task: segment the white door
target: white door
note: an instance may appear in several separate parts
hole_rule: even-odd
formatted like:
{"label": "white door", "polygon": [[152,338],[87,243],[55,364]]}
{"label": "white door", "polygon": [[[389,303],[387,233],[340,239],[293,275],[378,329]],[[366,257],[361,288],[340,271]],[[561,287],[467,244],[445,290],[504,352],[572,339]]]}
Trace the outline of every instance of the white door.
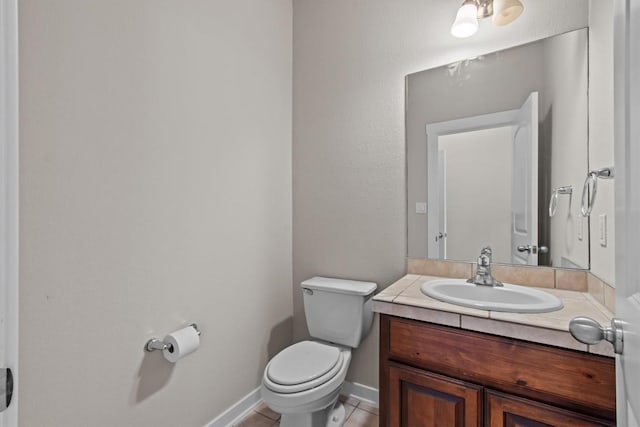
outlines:
{"label": "white door", "polygon": [[439,190],[439,207],[438,212],[439,232],[437,236],[438,251],[439,259],[447,259],[447,205],[446,190],[447,186],[446,173],[447,175],[446,152],[443,150],[438,150],[438,176],[439,182],[438,186]]}
{"label": "white door", "polygon": [[537,247],[538,243],[538,143],[538,92],[532,92],[519,110],[513,132],[512,207],[511,236],[511,260],[513,264],[532,265],[538,265]]}
{"label": "white door", "polygon": [[16,387],[13,388],[13,395],[9,406],[6,405],[6,397],[9,391],[7,381],[11,373],[17,374],[18,352],[18,261],[17,257],[18,239],[18,115],[17,104],[18,89],[17,62],[17,0],[0,0],[0,411],[0,427],[10,427],[17,426],[17,408]]}
{"label": "white door", "polygon": [[[509,110],[499,112],[428,124],[426,126],[427,148],[427,205],[428,209],[427,222],[427,257],[444,259],[447,251],[446,225],[446,190],[445,173],[446,155],[443,161],[439,153],[439,139],[443,136],[480,130],[511,126],[515,126],[521,110]],[[537,178],[537,167],[535,171]],[[443,238],[439,238],[442,233]]]}
{"label": "white door", "polygon": [[615,83],[615,160],[616,174],[615,181],[616,203],[616,316],[621,321],[624,332],[623,352],[616,359],[618,426],[639,427],[640,415],[640,267],[640,193],[640,0],[616,0],[615,21],[615,62],[614,69]]}

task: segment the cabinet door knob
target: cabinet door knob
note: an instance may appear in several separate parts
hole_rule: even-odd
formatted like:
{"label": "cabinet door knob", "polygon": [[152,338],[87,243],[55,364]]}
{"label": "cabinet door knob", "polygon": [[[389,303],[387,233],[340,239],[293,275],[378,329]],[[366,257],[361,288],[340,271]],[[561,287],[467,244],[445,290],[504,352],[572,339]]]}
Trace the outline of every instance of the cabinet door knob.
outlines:
{"label": "cabinet door knob", "polygon": [[603,339],[609,342],[613,345],[615,354],[622,354],[623,350],[623,336],[622,321],[616,319],[612,319],[610,327],[604,327],[594,320],[588,317],[575,317],[570,321],[569,330],[571,334],[577,341],[590,345],[594,345],[600,343]]}

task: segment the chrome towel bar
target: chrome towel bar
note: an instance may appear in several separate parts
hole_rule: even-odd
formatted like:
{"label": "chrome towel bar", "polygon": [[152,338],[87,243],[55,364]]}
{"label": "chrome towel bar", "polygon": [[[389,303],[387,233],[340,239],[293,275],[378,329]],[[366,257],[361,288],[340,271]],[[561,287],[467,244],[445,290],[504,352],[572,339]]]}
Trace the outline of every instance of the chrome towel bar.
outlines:
{"label": "chrome towel bar", "polygon": [[567,186],[564,186],[553,189],[550,201],[549,208],[549,217],[553,217],[556,213],[557,209],[557,205],[558,195],[562,194],[563,195],[572,195],[573,190],[571,185]]}
{"label": "chrome towel bar", "polygon": [[614,167],[607,167],[589,172],[584,183],[581,202],[581,212],[584,217],[590,216],[596,199],[598,179],[613,179],[615,175],[615,171]]}

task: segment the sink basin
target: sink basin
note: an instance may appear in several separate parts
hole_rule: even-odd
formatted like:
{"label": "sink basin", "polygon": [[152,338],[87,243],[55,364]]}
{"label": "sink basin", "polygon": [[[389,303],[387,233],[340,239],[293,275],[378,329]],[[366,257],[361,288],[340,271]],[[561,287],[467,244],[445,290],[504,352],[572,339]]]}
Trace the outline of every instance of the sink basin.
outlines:
{"label": "sink basin", "polygon": [[441,301],[461,306],[485,310],[519,313],[539,313],[556,311],[563,308],[563,303],[555,296],[546,292],[528,287],[509,284],[499,287],[482,286],[468,283],[463,279],[445,279],[429,281],[421,285],[421,292],[428,296]]}

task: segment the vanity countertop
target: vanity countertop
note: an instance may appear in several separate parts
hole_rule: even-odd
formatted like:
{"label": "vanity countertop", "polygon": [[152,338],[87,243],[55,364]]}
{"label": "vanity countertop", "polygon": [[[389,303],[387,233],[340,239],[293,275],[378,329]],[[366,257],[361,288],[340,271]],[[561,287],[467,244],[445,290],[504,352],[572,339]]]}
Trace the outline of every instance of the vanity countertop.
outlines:
{"label": "vanity countertop", "polygon": [[604,342],[597,345],[585,345],[575,340],[570,334],[568,329],[570,320],[577,316],[589,316],[604,325],[609,325],[613,314],[588,293],[546,288],[537,288],[554,295],[563,301],[564,308],[555,312],[530,314],[509,313],[474,309],[438,301],[423,294],[420,288],[423,283],[444,277],[408,274],[380,292],[374,298],[373,311],[380,313],[486,333],[613,357],[614,353],[610,343]]}

